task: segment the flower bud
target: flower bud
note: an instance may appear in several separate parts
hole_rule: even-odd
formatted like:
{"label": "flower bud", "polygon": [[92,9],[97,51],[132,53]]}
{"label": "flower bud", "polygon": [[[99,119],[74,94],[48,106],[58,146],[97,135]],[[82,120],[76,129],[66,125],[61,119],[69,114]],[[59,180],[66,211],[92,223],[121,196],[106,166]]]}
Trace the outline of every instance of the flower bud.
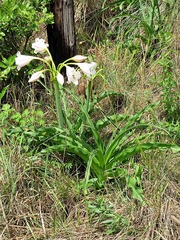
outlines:
{"label": "flower bud", "polygon": [[57,80],[59,84],[63,85],[64,83],[64,78],[62,74],[60,73],[58,73],[57,76]]}
{"label": "flower bud", "polygon": [[32,83],[33,82],[37,81],[42,75],[43,70],[39,71],[33,74],[32,75],[28,82]]}
{"label": "flower bud", "polygon": [[71,60],[72,60],[79,63],[83,62],[88,58],[85,56],[81,55],[77,55],[71,58]]}

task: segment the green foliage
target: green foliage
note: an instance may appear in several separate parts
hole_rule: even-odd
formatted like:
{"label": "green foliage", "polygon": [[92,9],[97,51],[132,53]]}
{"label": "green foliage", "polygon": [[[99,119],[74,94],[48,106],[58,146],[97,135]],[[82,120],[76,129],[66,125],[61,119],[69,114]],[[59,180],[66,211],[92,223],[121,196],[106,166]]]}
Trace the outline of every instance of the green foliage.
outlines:
{"label": "green foliage", "polygon": [[1,101],[6,92],[8,88],[8,86],[7,86],[3,88],[0,93],[0,103],[1,105]]}
{"label": "green foliage", "polygon": [[[111,179],[120,178],[125,179],[127,186],[131,189],[133,198],[143,202],[142,193],[142,183],[141,185],[142,169],[138,164],[133,167],[133,175],[128,171],[125,163],[129,163],[132,158],[138,154],[143,154],[148,151],[156,149],[164,150],[165,149],[170,149],[174,152],[180,151],[179,147],[175,145],[166,143],[156,142],[153,137],[157,134],[161,134],[163,130],[151,124],[150,121],[143,121],[143,114],[151,110],[155,104],[151,104],[133,115],[115,114],[109,116],[101,110],[100,101],[107,97],[112,97],[118,93],[104,92],[98,96],[94,96],[92,91],[95,78],[100,77],[104,79],[100,71],[95,74],[95,69],[91,64],[83,63],[86,58],[79,56],[81,60],[77,60],[77,56],[68,59],[56,67],[47,46],[43,47],[43,51],[49,54],[49,60],[42,58],[37,59],[46,64],[46,68],[34,74],[41,74],[47,71],[50,73],[50,80],[53,84],[54,88],[55,100],[57,114],[58,126],[38,127],[31,130],[23,131],[23,135],[27,138],[29,151],[33,147],[35,153],[48,154],[54,152],[66,153],[69,155],[76,156],[86,168],[84,184],[84,194],[87,194],[89,182],[95,183],[97,188],[101,188]],[[143,59],[145,61],[150,47],[159,30],[156,29],[154,17],[157,13],[159,21],[162,19],[159,13],[159,6],[157,1],[151,1],[152,10],[149,19],[144,15],[142,2],[138,1],[140,8],[141,6],[142,19],[138,16],[129,16],[138,21],[143,28],[144,35],[136,35],[147,48]],[[86,97],[84,101],[65,86],[63,85],[64,81],[64,77],[61,73],[62,68],[66,66],[68,82],[73,82],[76,86],[82,73],[67,65],[77,65],[88,78],[86,93]],[[75,113],[69,108],[67,99],[72,101],[76,107]],[[107,127],[111,130],[108,138],[104,138],[103,134]],[[93,115],[98,111],[103,115],[101,118],[94,120]],[[29,82],[33,82],[38,79],[33,75]],[[16,57],[20,59],[29,57],[24,55]],[[19,121],[19,113],[13,117]],[[20,62],[19,67],[25,66]],[[92,64],[96,67],[96,62]],[[133,4],[133,8],[137,8]],[[82,69],[85,65],[85,70]],[[71,60],[75,61],[73,64]]]}
{"label": "green foliage", "polygon": [[162,89],[162,101],[164,105],[164,109],[166,116],[167,121],[171,122],[175,122],[174,123],[180,120],[180,99],[178,81],[176,81],[173,71],[174,67],[173,61],[171,57],[171,51],[167,52],[165,56],[164,56],[159,60],[157,62],[161,67],[162,65],[162,73],[160,76],[160,85]]}
{"label": "green foliage", "polygon": [[[78,102],[80,109],[77,119],[73,122],[69,122],[68,129],[63,129],[55,127],[39,128],[32,132],[25,132],[32,140],[32,146],[38,146],[37,152],[39,149],[43,147],[42,154],[54,152],[66,152],[69,154],[74,154],[80,158],[87,167],[85,178],[85,185],[84,189],[86,195],[89,180],[92,175],[97,187],[103,187],[106,182],[110,179],[113,179],[119,177],[125,179],[127,184],[132,191],[132,196],[136,199],[143,201],[142,197],[141,176],[142,171],[139,165],[135,166],[135,171],[133,176],[122,166],[138,153],[154,149],[165,149],[170,148],[174,151],[179,151],[179,149],[176,145],[154,142],[149,142],[150,136],[153,135],[152,127],[149,122],[145,122],[141,120],[143,114],[152,108],[152,104],[134,115],[130,116],[117,114],[116,117],[104,118],[104,124],[99,124],[99,122],[103,122],[103,118],[98,121],[94,122],[91,118],[86,108],[86,104],[81,103],[77,96],[73,95],[74,99]],[[105,142],[100,133],[107,125],[111,126],[113,130],[110,138]],[[66,91],[70,93],[70,91],[66,89]],[[121,119],[122,122],[118,121]]]}
{"label": "green foliage", "polygon": [[28,144],[29,146],[30,139],[29,139],[24,136],[24,132],[27,131],[34,131],[35,125],[42,126],[46,125],[45,124],[44,114],[41,109],[36,109],[38,110],[32,109],[25,109],[22,113],[18,112],[8,104],[3,104],[1,108],[0,115],[0,126],[2,129],[4,137],[5,136],[15,140],[22,144],[22,149],[26,151],[29,147]]}
{"label": "green foliage", "polygon": [[168,132],[171,138],[178,144],[180,144],[180,123],[179,121],[173,122],[166,122],[162,121],[161,123],[160,121],[160,124],[164,130],[165,129]]}
{"label": "green foliage", "polygon": [[[37,32],[42,28],[43,24],[47,24],[52,23],[53,19],[52,14],[48,13],[47,5],[51,2],[48,0],[21,0],[14,0],[10,1],[8,0],[0,1],[0,80],[4,80],[0,82],[0,89],[15,82],[17,89],[20,83],[20,79],[24,79],[27,78],[27,71],[21,72],[21,77],[17,78],[14,63],[15,55],[18,50],[23,51],[21,50],[29,51],[29,39]],[[6,79],[6,83],[4,82]],[[18,93],[17,96],[18,99]]]}
{"label": "green foliage", "polygon": [[[89,15],[90,15],[86,23],[87,33],[87,40],[91,39],[90,40],[92,45],[96,45],[96,41],[100,41],[100,44],[103,43],[106,45],[111,44],[111,41],[115,42],[117,48],[129,49],[130,52],[136,56],[136,60],[142,60],[145,62],[152,59],[156,58],[163,53],[163,47],[166,43],[170,41],[171,37],[171,30],[174,18],[178,15],[176,5],[177,1],[175,0],[170,1],[144,0],[134,0],[130,1],[128,0],[108,1],[106,0],[98,3],[102,5],[93,16],[90,11]],[[85,37],[85,33],[81,34]],[[107,32],[106,36],[103,34]],[[90,2],[88,6],[91,6]]]}
{"label": "green foliage", "polygon": [[11,73],[15,68],[16,70],[15,61],[15,55],[11,56],[9,56],[6,60],[6,58],[2,56],[2,61],[0,63],[0,80],[6,80],[7,78]]}
{"label": "green foliage", "polygon": [[115,212],[113,204],[109,202],[110,203],[104,202],[106,201],[102,198],[98,197],[95,201],[87,201],[87,208],[91,223],[92,222],[96,221],[94,222],[98,223],[98,227],[101,228],[105,228],[105,232],[107,235],[112,234],[114,234],[120,231],[123,227],[127,227],[129,224],[128,220],[121,214],[119,214],[116,212]]}
{"label": "green foliage", "polygon": [[134,51],[135,50],[137,51],[141,49],[144,59],[161,51],[160,45],[169,40],[169,34],[171,26],[171,21],[167,22],[167,17],[174,8],[175,1],[170,2],[172,3],[160,2],[155,0],[149,1],[138,0],[128,1],[118,1],[113,4],[114,15],[111,20],[110,27],[117,30],[112,32],[118,38],[123,36],[124,42],[129,49]]}
{"label": "green foliage", "polygon": [[23,128],[27,128],[33,125],[38,123],[38,125],[43,126],[44,126],[45,122],[43,115],[44,117],[44,115],[41,109],[33,110],[35,109],[25,109],[22,113],[18,112],[8,104],[3,104],[1,108],[0,119],[0,124],[1,126],[5,126],[9,128],[11,126]]}
{"label": "green foliage", "polygon": [[2,56],[7,56],[16,53],[18,49],[26,49],[27,47],[28,41],[31,36],[33,32],[39,31],[39,26],[43,23],[47,24],[52,22],[52,15],[47,12],[47,5],[49,1],[22,1],[18,0],[18,1],[14,0],[10,1],[8,0],[4,0],[0,2],[0,51]]}
{"label": "green foliage", "polygon": [[[18,112],[12,105],[4,104],[4,96],[8,88],[9,103],[11,98],[16,107],[16,96],[12,94],[8,80],[13,81],[15,76],[19,83],[27,79],[22,71],[17,75],[14,65],[14,56],[8,56],[15,53],[17,47],[28,50],[28,43],[22,29],[18,28],[20,35],[15,35],[17,42],[12,42],[8,24],[4,29],[0,24],[0,41],[5,43],[0,62],[0,82],[4,86],[0,87],[0,182],[1,186],[0,197],[0,204],[3,214],[0,218],[5,222],[0,227],[2,238],[9,239],[43,239],[63,237],[69,239],[76,239],[79,234],[88,239],[105,239],[142,239],[146,237],[150,239],[159,239],[159,237],[166,239],[178,238],[178,188],[180,183],[179,178],[179,154],[171,154],[170,148],[175,152],[179,152],[179,147],[166,142],[170,141],[180,145],[179,98],[179,92],[175,66],[176,59],[172,57],[174,53],[171,38],[176,38],[170,32],[171,18],[171,10],[175,1],[103,0],[97,4],[103,3],[104,9],[101,20],[95,7],[89,17],[84,10],[83,15],[91,22],[90,16],[100,23],[94,32],[95,23],[91,26],[92,32],[103,40],[101,47],[97,49],[97,56],[104,66],[107,60],[107,67],[104,71],[109,77],[107,85],[112,89],[111,83],[117,83],[116,91],[121,92],[107,91],[93,95],[92,90],[94,79],[90,80],[85,100],[82,96],[77,96],[64,85],[60,90],[60,100],[64,116],[63,129],[52,121],[50,125],[45,126],[45,119],[49,117],[48,122],[56,115],[51,101],[51,109],[48,108],[47,97],[45,105],[46,116],[41,109],[24,107],[23,102],[19,102],[23,108]],[[161,102],[155,108],[166,113],[165,120],[161,118],[156,128],[158,116],[151,120],[153,104],[137,112],[145,102],[141,105],[147,92],[148,103],[161,96]],[[117,97],[125,96],[127,100],[125,108],[121,110],[120,114],[114,110],[107,108],[107,103]],[[139,77],[136,62],[143,58],[148,65],[142,68],[147,74],[142,85],[136,86]],[[35,7],[37,14],[43,14],[41,6],[48,2],[43,0],[27,0],[27,9],[31,10],[28,4]],[[157,217],[165,208],[173,217],[164,232],[166,216]],[[28,74],[32,74],[43,69],[44,65],[36,65],[31,63]],[[23,98],[32,97],[23,84],[21,94]],[[154,75],[159,77],[160,81],[154,82],[155,86],[150,86],[149,80]],[[15,1],[0,1],[0,9],[3,4],[15,5]],[[88,5],[95,1],[81,0],[77,1]],[[48,91],[47,78],[45,78],[44,84],[49,95],[54,91]],[[127,89],[127,82],[133,79],[133,87]],[[15,30],[15,18],[8,21]],[[167,210],[167,198],[171,200],[171,208]],[[25,27],[23,11],[21,28]],[[28,36],[28,28],[31,27],[29,21],[25,32]],[[108,32],[109,41],[107,45],[105,32]],[[36,90],[36,85],[31,84],[31,91]],[[128,71],[131,67],[135,69],[135,74]],[[25,2],[16,1],[17,7]],[[110,11],[109,20],[104,14]],[[127,65],[121,75],[117,74]],[[102,77],[98,72],[96,81]],[[17,19],[18,25],[21,19],[18,14]],[[90,39],[91,43],[96,44],[95,39]],[[139,202],[148,204],[141,207]],[[92,191],[102,186],[101,190]],[[33,102],[27,101],[31,107]],[[113,62],[111,55],[116,57]],[[103,27],[103,33],[98,31]],[[150,93],[153,87],[153,97]],[[31,16],[34,18],[34,9]],[[14,13],[19,11],[11,9]],[[160,151],[168,149],[164,153]]]}

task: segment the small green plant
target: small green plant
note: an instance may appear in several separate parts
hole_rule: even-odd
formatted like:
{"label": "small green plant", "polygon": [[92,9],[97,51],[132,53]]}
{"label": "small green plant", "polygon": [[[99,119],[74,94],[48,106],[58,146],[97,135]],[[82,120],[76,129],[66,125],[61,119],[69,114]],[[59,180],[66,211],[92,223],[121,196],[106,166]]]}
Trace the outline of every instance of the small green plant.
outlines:
{"label": "small green plant", "polygon": [[104,199],[99,197],[94,201],[87,201],[87,207],[88,213],[90,217],[90,221],[98,223],[98,226],[96,227],[104,229],[106,234],[108,235],[110,234],[114,234],[120,231],[123,227],[127,227],[129,224],[128,220],[121,214],[119,214],[116,212],[115,212],[113,204],[109,202],[110,203],[105,202],[105,200]]}
{"label": "small green plant", "polygon": [[178,144],[180,144],[180,130],[179,132],[180,127],[180,123],[179,121],[173,122],[161,121],[160,124],[160,126],[168,132],[170,136],[174,141],[175,142]]}
{"label": "small green plant", "polygon": [[37,126],[45,126],[45,121],[44,114],[41,109],[36,109],[38,110],[32,109],[25,109],[22,113],[18,112],[8,104],[2,104],[1,110],[0,113],[0,127],[3,131],[1,132],[5,139],[1,138],[3,142],[6,138],[10,138],[21,145],[21,149],[25,151],[29,149],[29,143],[30,143],[32,139],[31,138],[27,138],[24,134],[25,130],[26,132],[30,131],[34,131],[36,125]]}
{"label": "small green plant", "polygon": [[41,109],[36,109],[38,110],[32,109],[33,110],[27,109],[25,109],[22,113],[18,112],[8,104],[3,104],[1,108],[0,117],[0,126],[2,126],[6,127],[7,131],[9,129],[15,129],[16,127],[21,128],[28,128],[33,126],[33,125],[38,123],[38,126],[43,126],[45,125],[44,114]]}

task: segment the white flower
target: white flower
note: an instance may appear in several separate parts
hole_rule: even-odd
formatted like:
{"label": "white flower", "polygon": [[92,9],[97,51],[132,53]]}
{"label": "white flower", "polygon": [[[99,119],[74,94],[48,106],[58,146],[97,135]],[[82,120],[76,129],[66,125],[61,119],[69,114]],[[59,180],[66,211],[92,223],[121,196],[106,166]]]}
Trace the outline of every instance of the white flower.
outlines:
{"label": "white flower", "polygon": [[71,60],[72,60],[79,63],[83,62],[88,58],[85,56],[81,55],[77,55],[71,58]]}
{"label": "white flower", "polygon": [[44,76],[42,74],[43,70],[41,71],[39,71],[33,74],[32,75],[28,82],[31,82],[29,83],[37,81],[41,76]]}
{"label": "white flower", "polygon": [[40,52],[41,53],[45,51],[46,51],[46,50],[49,45],[45,43],[45,40],[44,39],[36,38],[34,43],[32,43],[32,48],[34,49],[34,53],[39,53]]}
{"label": "white flower", "polygon": [[70,84],[71,82],[75,84],[76,85],[78,85],[78,81],[81,77],[81,73],[80,72],[75,70],[75,68],[67,66],[66,67],[66,72],[68,79],[67,83]]}
{"label": "white flower", "polygon": [[92,76],[96,74],[96,70],[95,69],[97,66],[98,65],[94,62],[90,62],[92,63],[79,63],[77,64],[82,71],[87,77],[88,79],[92,78]]}
{"label": "white flower", "polygon": [[60,73],[58,73],[57,76],[57,80],[59,83],[59,84],[63,85],[64,83],[64,78],[62,74]]}
{"label": "white flower", "polygon": [[36,57],[24,55],[20,55],[22,54],[18,51],[17,53],[17,57],[15,58],[15,62],[17,66],[18,71],[19,70],[23,67],[30,63],[33,59],[39,59]]}

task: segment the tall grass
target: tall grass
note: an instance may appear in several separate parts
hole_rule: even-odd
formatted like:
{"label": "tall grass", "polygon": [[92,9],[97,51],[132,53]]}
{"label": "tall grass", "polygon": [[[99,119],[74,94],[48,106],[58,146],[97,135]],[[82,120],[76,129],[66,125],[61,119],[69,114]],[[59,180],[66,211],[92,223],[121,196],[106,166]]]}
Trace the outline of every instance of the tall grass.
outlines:
{"label": "tall grass", "polygon": [[56,233],[57,229],[66,229],[66,220],[69,212],[73,209],[75,202],[74,198],[78,198],[76,191],[73,192],[76,180],[71,179],[65,175],[64,171],[60,163],[51,163],[48,158],[44,159],[39,159],[35,156],[21,153],[21,146],[13,140],[8,142],[10,143],[0,148],[0,168],[1,176],[0,181],[1,185],[0,194],[0,203],[1,207],[0,218],[1,239],[7,239],[20,238],[24,235],[28,239],[37,239],[41,238],[46,239]]}

